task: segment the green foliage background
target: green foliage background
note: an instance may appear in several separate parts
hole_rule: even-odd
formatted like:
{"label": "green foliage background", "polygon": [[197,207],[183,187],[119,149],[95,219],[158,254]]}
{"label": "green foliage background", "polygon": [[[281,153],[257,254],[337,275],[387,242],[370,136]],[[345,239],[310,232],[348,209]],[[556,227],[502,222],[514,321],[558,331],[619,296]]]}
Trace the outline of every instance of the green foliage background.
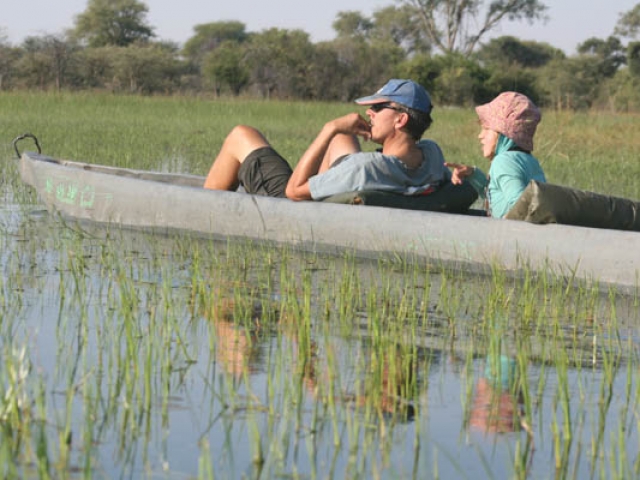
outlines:
{"label": "green foliage background", "polygon": [[[242,21],[213,21],[193,26],[194,34],[184,45],[156,39],[153,27],[147,21],[148,6],[141,0],[89,0],[85,11],[75,19],[75,27],[62,33],[29,36],[19,45],[11,45],[0,29],[0,90],[86,91],[149,95],[166,94],[203,95],[289,100],[348,101],[378,89],[390,78],[410,78],[426,86],[437,105],[471,106],[487,102],[503,91],[514,90],[528,95],[537,105],[563,110],[640,111],[640,83],[637,41],[640,30],[640,3],[628,12],[621,12],[619,22],[607,38],[586,38],[571,55],[547,43],[504,36],[490,39],[488,33],[505,20],[539,22],[547,8],[541,0],[494,1],[483,18],[484,0],[471,2],[406,0],[375,10],[370,18],[358,11],[339,12],[333,24],[335,39],[314,43],[308,33],[299,29],[268,28],[258,32],[248,31]],[[468,32],[464,26],[474,24]]]}

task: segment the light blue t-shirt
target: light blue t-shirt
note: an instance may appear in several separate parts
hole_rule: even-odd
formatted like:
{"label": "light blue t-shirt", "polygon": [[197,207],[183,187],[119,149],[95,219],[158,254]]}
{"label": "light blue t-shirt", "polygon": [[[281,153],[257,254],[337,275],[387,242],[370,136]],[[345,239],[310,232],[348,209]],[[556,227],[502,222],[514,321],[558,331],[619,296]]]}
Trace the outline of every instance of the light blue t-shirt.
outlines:
{"label": "light blue t-shirt", "polygon": [[503,218],[517,201],[531,180],[546,182],[544,173],[537,159],[529,153],[517,150],[511,150],[515,145],[514,141],[500,134],[496,151],[489,170],[489,179],[479,168],[468,178],[471,184],[482,198],[488,197],[488,201],[492,217],[497,218]]}
{"label": "light blue t-shirt", "polygon": [[395,156],[384,155],[380,152],[361,152],[349,155],[323,173],[314,176],[309,179],[309,186],[311,195],[314,200],[320,200],[339,193],[369,190],[393,192],[409,195],[414,195],[425,191],[431,187],[436,187],[450,178],[450,172],[444,165],[444,158],[440,148],[435,142],[428,140],[422,140],[416,144],[421,148],[423,155],[423,162],[418,168],[412,169]]}

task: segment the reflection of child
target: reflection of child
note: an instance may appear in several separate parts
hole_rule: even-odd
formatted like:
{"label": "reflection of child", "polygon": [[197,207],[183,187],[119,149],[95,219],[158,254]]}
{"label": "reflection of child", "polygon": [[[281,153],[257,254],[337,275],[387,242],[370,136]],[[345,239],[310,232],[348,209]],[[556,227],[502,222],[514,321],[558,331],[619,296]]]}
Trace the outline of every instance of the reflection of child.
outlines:
{"label": "reflection of child", "polygon": [[503,433],[519,431],[521,426],[522,402],[521,396],[514,392],[516,365],[514,360],[501,355],[497,361],[488,358],[484,374],[478,381],[469,420],[469,425],[487,432]]}

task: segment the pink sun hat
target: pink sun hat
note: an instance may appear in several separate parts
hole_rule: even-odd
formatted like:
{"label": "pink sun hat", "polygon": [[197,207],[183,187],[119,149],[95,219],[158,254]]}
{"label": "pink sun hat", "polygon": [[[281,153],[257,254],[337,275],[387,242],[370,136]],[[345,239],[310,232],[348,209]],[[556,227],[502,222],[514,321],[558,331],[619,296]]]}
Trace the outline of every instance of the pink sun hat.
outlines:
{"label": "pink sun hat", "polygon": [[537,126],[541,119],[541,113],[537,106],[525,95],[515,92],[504,92],[488,103],[475,108],[482,126],[502,134],[511,139],[521,148],[528,151],[533,151],[533,139]]}

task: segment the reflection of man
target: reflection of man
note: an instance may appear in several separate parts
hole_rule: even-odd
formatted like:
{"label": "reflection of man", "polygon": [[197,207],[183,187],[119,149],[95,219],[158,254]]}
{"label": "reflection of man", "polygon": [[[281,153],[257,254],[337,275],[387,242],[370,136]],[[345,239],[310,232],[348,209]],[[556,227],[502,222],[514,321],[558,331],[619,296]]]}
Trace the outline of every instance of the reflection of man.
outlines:
{"label": "reflection of man", "polygon": [[415,409],[411,400],[414,392],[415,382],[415,373],[414,357],[410,354],[405,354],[399,346],[396,351],[385,351],[380,358],[372,352],[368,352],[370,359],[370,367],[364,374],[362,389],[354,393],[344,394],[342,400],[347,401],[356,407],[367,410],[371,409],[379,414],[392,416],[403,421],[412,421],[415,415]]}
{"label": "reflection of man", "polygon": [[[336,379],[328,372],[319,375],[317,346],[307,333],[300,330],[300,325],[278,312],[279,321],[278,325],[282,335],[281,351],[291,352],[292,373],[302,381],[302,385],[310,395],[322,401],[327,401],[329,395],[360,408],[371,408],[379,413],[397,416],[408,422],[414,418],[415,411],[410,399],[414,388],[415,374],[413,356],[404,354],[400,348],[392,352],[384,352],[381,358],[371,353],[371,367],[366,373],[363,384],[363,391],[349,394],[337,393],[331,384]],[[215,356],[224,371],[235,379],[242,379],[244,375],[250,375],[257,372],[261,367],[260,323],[267,314],[260,303],[254,304],[251,310],[251,321],[245,322],[235,320],[234,316],[240,309],[231,298],[217,297],[208,315],[212,321],[216,336]],[[330,344],[325,348],[332,348]]]}
{"label": "reflection of man", "polygon": [[[372,386],[360,400],[364,405],[368,401],[372,401],[374,405],[378,406],[382,412],[399,415],[408,421],[413,419],[415,414],[414,407],[408,400],[414,379],[414,368],[412,357],[403,357],[399,350],[391,358],[385,357],[381,360],[383,361],[380,382],[378,387],[374,381]],[[402,360],[406,358],[407,364]]]}
{"label": "reflection of man", "polygon": [[[393,352],[384,352],[382,359],[371,353],[371,366],[367,370],[363,379],[362,390],[354,393],[342,392],[337,394],[331,383],[337,379],[326,370],[324,374],[320,373],[323,369],[318,366],[318,356],[317,347],[314,342],[299,337],[297,329],[285,328],[285,335],[290,338],[298,370],[302,375],[303,384],[312,396],[321,401],[329,401],[330,396],[337,400],[361,409],[369,409],[382,414],[388,414],[396,416],[404,421],[411,421],[415,415],[415,410],[410,400],[414,386],[415,376],[413,357],[409,355],[404,355],[400,349]],[[325,345],[325,348],[333,349],[331,345]],[[281,323],[280,326],[291,326]],[[335,357],[335,352],[329,356]]]}
{"label": "reflection of man", "polygon": [[487,363],[483,377],[478,380],[475,391],[475,395],[471,409],[469,421],[469,425],[487,432],[500,433],[515,432],[521,429],[522,401],[521,395],[514,391],[516,367],[515,361],[505,356],[501,356],[496,359],[487,358]]}
{"label": "reflection of man", "polygon": [[237,323],[234,319],[235,302],[221,297],[211,313],[216,335],[216,359],[223,367],[226,372],[236,378],[240,378],[245,373],[252,374],[258,370],[260,360],[259,356],[260,351],[257,321],[261,318],[262,312],[261,305],[253,305],[252,310],[252,320],[256,321],[247,327],[241,323]]}
{"label": "reflection of man", "polygon": [[223,367],[225,372],[236,378],[242,377],[244,373],[252,374],[258,370],[259,356],[259,347],[258,338],[254,331],[247,329],[240,325],[233,322],[218,320],[214,326],[217,340],[216,349],[216,359]]}

